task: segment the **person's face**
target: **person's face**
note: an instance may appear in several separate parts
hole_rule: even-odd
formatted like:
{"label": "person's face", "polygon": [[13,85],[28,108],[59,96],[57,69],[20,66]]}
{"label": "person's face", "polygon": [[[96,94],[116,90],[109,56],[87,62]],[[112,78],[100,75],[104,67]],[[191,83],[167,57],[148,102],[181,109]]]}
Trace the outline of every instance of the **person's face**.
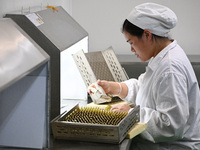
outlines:
{"label": "person's face", "polygon": [[142,38],[138,38],[137,36],[134,36],[129,33],[125,31],[123,32],[125,37],[125,38],[130,45],[131,45],[131,51],[134,52],[137,57],[143,62],[147,61],[148,60],[152,57],[151,46],[150,47],[151,42],[150,42],[148,34],[149,35],[148,31],[147,30],[147,34],[145,30],[142,36]]}

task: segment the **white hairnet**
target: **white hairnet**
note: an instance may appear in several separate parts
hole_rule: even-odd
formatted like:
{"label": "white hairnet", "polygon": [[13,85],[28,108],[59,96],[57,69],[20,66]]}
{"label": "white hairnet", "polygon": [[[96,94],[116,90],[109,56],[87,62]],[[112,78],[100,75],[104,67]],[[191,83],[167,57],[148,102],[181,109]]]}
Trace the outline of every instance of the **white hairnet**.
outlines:
{"label": "white hairnet", "polygon": [[167,37],[170,30],[171,29],[175,27],[177,23],[177,18],[175,13],[170,9],[164,6],[158,4],[152,3],[145,3],[137,6],[133,9],[129,15],[128,14],[127,20],[133,24],[143,29],[143,30],[147,29],[148,30],[152,33],[159,36],[163,37]]}

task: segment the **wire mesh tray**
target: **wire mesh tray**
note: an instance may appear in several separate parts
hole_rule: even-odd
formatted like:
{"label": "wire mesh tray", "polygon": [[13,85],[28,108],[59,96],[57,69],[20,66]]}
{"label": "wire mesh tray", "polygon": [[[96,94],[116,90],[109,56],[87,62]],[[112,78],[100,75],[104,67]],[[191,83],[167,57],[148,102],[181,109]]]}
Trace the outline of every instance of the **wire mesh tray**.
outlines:
{"label": "wire mesh tray", "polygon": [[80,141],[98,142],[103,143],[109,143],[118,144],[124,139],[131,128],[135,123],[139,122],[139,113],[140,108],[141,107],[137,106],[130,112],[116,125],[95,124],[89,123],[85,123],[69,122],[65,121],[66,116],[67,117],[73,112],[77,109],[79,109],[79,105],[75,105],[71,110],[60,115],[51,121],[51,125],[53,133],[54,138],[57,139],[75,140]]}
{"label": "wire mesh tray", "polygon": [[116,56],[112,47],[109,47],[109,48],[103,51],[94,52],[84,53],[83,50],[78,51],[76,54],[73,54],[73,57],[77,66],[84,81],[87,88],[90,84],[91,84],[97,81],[97,79],[120,82],[124,81],[128,79],[128,75],[127,75],[125,70],[123,69]]}

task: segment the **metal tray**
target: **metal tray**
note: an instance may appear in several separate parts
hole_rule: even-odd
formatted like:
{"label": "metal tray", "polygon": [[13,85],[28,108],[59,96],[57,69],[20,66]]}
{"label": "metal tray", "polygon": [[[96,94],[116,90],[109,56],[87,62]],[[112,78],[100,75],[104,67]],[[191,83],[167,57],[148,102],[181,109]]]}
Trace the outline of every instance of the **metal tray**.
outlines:
{"label": "metal tray", "polygon": [[85,53],[81,50],[74,54],[73,53],[73,57],[77,66],[84,81],[87,88],[90,84],[91,84],[97,81],[97,79],[105,80],[110,81],[121,82],[126,80],[129,79],[127,74],[126,73],[126,72],[119,62],[111,46],[107,50],[103,51],[93,52]]}
{"label": "metal tray", "polygon": [[140,108],[141,107],[137,106],[130,112],[129,112],[127,116],[123,119],[121,121],[118,125],[110,125],[96,124],[82,123],[68,122],[64,119],[76,109],[80,107],[76,104],[71,110],[60,115],[51,121],[51,125],[53,133],[54,138],[57,139],[75,140],[82,141],[96,142],[107,143],[119,144],[127,135],[127,134],[131,128],[135,123],[139,122],[139,116]]}

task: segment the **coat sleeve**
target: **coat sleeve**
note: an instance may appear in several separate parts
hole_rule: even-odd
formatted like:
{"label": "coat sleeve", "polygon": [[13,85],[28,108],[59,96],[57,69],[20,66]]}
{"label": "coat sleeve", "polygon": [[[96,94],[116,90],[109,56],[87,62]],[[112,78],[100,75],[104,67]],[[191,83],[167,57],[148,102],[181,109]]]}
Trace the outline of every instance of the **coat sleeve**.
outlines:
{"label": "coat sleeve", "polygon": [[152,92],[156,104],[156,108],[154,109],[149,108],[145,107],[141,108],[140,115],[144,118],[148,118],[147,126],[147,130],[140,135],[145,139],[155,143],[159,142],[163,142],[167,141],[180,139],[184,136],[185,128],[186,123],[189,117],[189,104],[187,92],[187,82],[184,76],[179,74],[173,73],[167,73],[162,75],[162,77],[156,81],[155,81]]}
{"label": "coat sleeve", "polygon": [[127,86],[128,87],[128,91],[127,96],[122,100],[125,100],[127,102],[131,102],[135,104],[137,94],[142,81],[143,81],[144,74],[141,74],[138,79],[138,80],[134,78],[128,80],[124,82]]}

